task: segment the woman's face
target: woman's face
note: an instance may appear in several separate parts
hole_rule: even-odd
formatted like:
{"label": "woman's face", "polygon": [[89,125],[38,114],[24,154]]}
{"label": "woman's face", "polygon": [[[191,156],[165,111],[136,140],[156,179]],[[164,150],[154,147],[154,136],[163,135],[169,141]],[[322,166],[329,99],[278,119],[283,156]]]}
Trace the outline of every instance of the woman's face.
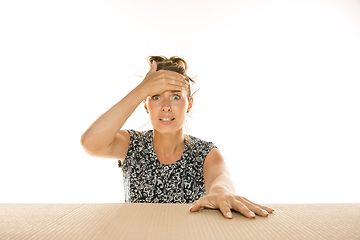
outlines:
{"label": "woman's face", "polygon": [[145,107],[149,113],[152,125],[153,125],[154,129],[161,133],[174,133],[181,129],[184,123],[186,114],[190,109],[192,105],[193,100],[189,101],[187,95],[188,93],[186,89],[181,91],[168,91],[161,94],[148,97],[146,102]]}

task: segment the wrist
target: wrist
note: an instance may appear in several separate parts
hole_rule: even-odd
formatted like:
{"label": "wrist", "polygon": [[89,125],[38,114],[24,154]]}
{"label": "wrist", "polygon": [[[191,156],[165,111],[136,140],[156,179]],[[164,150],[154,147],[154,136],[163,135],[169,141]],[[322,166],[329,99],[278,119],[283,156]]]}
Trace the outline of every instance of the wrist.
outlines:
{"label": "wrist", "polygon": [[235,192],[225,187],[220,185],[220,186],[218,185],[216,186],[211,187],[207,195],[230,195],[235,194]]}
{"label": "wrist", "polygon": [[138,85],[138,86],[134,88],[133,92],[135,92],[137,96],[139,96],[143,99],[141,100],[145,100],[149,95],[145,89],[143,88],[141,84]]}

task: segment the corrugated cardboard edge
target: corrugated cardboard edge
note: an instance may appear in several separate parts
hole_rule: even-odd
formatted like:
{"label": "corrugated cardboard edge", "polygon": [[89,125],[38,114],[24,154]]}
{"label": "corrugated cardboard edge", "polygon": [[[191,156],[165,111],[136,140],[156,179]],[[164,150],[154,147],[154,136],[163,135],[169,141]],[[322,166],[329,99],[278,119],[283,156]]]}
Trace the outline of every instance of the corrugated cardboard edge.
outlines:
{"label": "corrugated cardboard edge", "polygon": [[[42,220],[34,224],[28,221],[33,216],[35,207],[23,206],[23,213],[18,212],[13,214],[19,217],[18,223],[30,227],[19,229],[19,235],[13,234],[13,239],[151,239],[251,239],[360,239],[360,204],[269,204],[277,210],[265,218],[259,216],[255,219],[248,219],[237,213],[233,213],[233,219],[225,219],[219,211],[206,209],[193,213],[188,210],[191,204],[144,204],[114,203],[112,204],[105,204],[61,205],[66,210],[50,219],[48,215],[49,222]],[[0,230],[0,236],[3,236],[4,226]],[[20,204],[17,209],[21,210],[22,206]],[[38,205],[43,211],[45,207]],[[34,230],[29,230],[32,224]],[[44,211],[39,212],[45,216]]]}

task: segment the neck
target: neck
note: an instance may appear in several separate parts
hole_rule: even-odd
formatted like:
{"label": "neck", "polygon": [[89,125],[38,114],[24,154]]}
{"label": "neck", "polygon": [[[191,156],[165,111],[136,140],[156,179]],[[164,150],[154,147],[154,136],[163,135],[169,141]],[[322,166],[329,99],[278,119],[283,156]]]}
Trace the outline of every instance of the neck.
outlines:
{"label": "neck", "polygon": [[182,128],[177,131],[173,133],[165,134],[163,134],[159,132],[154,129],[153,140],[153,146],[158,158],[171,161],[173,158],[179,155],[181,156],[184,150],[184,137]]}

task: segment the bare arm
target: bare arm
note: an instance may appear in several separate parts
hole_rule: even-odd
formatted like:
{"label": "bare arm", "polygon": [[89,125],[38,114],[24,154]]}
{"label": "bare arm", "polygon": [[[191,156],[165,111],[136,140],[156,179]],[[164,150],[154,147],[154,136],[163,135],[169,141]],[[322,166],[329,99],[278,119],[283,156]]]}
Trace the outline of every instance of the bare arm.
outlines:
{"label": "bare arm", "polygon": [[218,192],[227,192],[235,194],[235,190],[231,179],[230,174],[225,163],[225,161],[222,156],[218,149],[214,148],[209,152],[204,163],[204,176],[206,191],[207,195],[215,194]]}
{"label": "bare arm", "polygon": [[175,72],[162,70],[158,71],[156,63],[154,63],[142,82],[134,89],[129,93],[120,101],[99,117],[88,129],[81,137],[81,143],[86,152],[93,156],[119,159],[123,160],[126,156],[130,140],[129,133],[121,128],[140,103],[148,96],[156,95],[169,90],[180,90],[188,85],[181,74]]}
{"label": "bare arm", "polygon": [[125,158],[129,144],[129,134],[125,131],[120,131],[120,130],[126,121],[146,96],[145,92],[140,87],[136,87],[121,100],[98,118],[81,137],[81,143],[84,149],[91,155],[101,157],[107,157],[121,159]]}
{"label": "bare arm", "polygon": [[207,196],[200,199],[194,202],[190,209],[191,212],[197,211],[202,208],[220,209],[224,216],[228,218],[232,218],[231,208],[241,213],[245,216],[251,218],[255,217],[255,213],[261,216],[267,216],[269,212],[275,211],[271,208],[254,203],[243,197],[235,195],[234,187],[230,175],[223,158],[219,150],[214,147],[208,154],[205,160],[203,168],[205,185]]}

